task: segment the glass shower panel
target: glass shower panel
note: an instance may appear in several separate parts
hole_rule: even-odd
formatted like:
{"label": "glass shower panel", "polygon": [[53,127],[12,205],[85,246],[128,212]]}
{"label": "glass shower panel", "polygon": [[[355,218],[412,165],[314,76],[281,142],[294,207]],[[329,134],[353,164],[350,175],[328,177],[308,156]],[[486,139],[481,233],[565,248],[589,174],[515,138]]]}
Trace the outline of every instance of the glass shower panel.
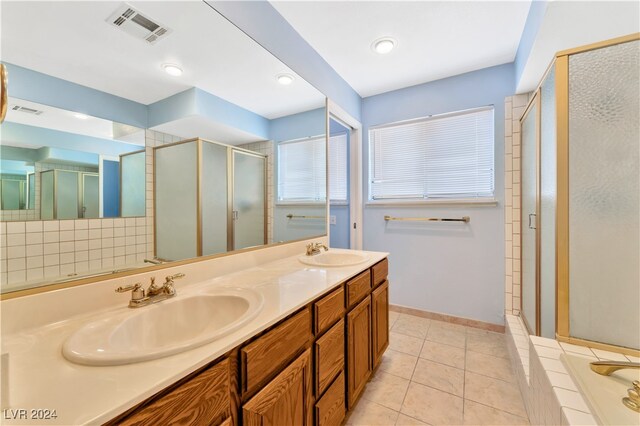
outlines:
{"label": "glass shower panel", "polygon": [[55,204],[55,219],[75,219],[79,218],[79,176],[78,172],[61,170],[55,170],[54,190]]}
{"label": "glass shower panel", "polygon": [[16,210],[20,209],[20,181],[7,179],[1,179],[2,191],[2,210]]}
{"label": "glass shower panel", "polygon": [[638,302],[640,298],[640,141],[640,96],[640,41],[634,41],[569,56],[569,225],[570,333],[573,337],[640,349],[640,322],[638,318]]}
{"label": "glass shower panel", "polygon": [[228,147],[203,141],[202,146],[202,228],[202,255],[208,255],[226,252],[228,247],[227,232],[228,201],[227,160]]}
{"label": "glass shower panel", "polygon": [[266,208],[265,157],[233,150],[233,200],[234,232],[234,249],[238,249],[266,244],[265,220]]}
{"label": "glass shower panel", "polygon": [[41,196],[40,203],[40,216],[42,220],[54,219],[54,171],[51,170],[40,173],[40,192]]}
{"label": "glass shower panel", "polygon": [[555,323],[556,261],[555,257],[556,231],[557,178],[556,111],[555,82],[555,66],[552,66],[541,87],[540,100],[541,115],[540,142],[540,244],[541,248],[540,253],[540,335],[549,338],[555,338]]}
{"label": "glass shower panel", "polygon": [[163,259],[172,260],[178,260],[197,257],[198,238],[197,213],[198,203],[197,190],[198,186],[197,153],[197,141],[173,145],[169,145],[156,148],[154,152],[155,182],[154,194],[155,198],[155,204],[156,256]]}
{"label": "glass shower panel", "polygon": [[142,151],[120,156],[121,162],[121,216],[126,217],[145,216],[146,184],[145,176],[146,158],[145,151]]}
{"label": "glass shower panel", "polygon": [[85,218],[99,218],[99,176],[95,174],[82,174],[82,189],[83,193],[82,198],[82,216]]}
{"label": "glass shower panel", "polygon": [[537,117],[538,103],[534,102],[522,121],[521,144],[521,268],[522,313],[531,334],[537,334],[537,291],[536,278],[537,272],[536,261],[536,226],[537,170],[536,148],[537,142]]}
{"label": "glass shower panel", "polygon": [[35,173],[29,173],[28,175],[27,173],[28,190],[28,194],[27,209],[35,209]]}

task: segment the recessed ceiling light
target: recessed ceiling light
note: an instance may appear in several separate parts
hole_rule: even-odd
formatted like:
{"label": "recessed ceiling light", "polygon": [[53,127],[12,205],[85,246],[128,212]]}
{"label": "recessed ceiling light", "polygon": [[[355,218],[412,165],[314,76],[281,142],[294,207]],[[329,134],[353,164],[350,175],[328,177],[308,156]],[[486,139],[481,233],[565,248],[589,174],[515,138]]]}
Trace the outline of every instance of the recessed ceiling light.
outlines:
{"label": "recessed ceiling light", "polygon": [[392,51],[396,44],[396,41],[392,38],[388,37],[384,37],[377,40],[372,44],[372,49],[376,52],[380,54],[386,54]]}
{"label": "recessed ceiling light", "polygon": [[183,70],[178,66],[174,64],[163,64],[162,67],[166,73],[172,76],[181,76],[183,72]]}
{"label": "recessed ceiling light", "polygon": [[88,116],[84,114],[80,113],[75,113],[74,116],[75,117],[79,119],[80,119],[84,120],[88,118]]}
{"label": "recessed ceiling light", "polygon": [[280,74],[276,76],[277,81],[282,85],[289,85],[294,81],[294,77],[292,75],[288,74]]}

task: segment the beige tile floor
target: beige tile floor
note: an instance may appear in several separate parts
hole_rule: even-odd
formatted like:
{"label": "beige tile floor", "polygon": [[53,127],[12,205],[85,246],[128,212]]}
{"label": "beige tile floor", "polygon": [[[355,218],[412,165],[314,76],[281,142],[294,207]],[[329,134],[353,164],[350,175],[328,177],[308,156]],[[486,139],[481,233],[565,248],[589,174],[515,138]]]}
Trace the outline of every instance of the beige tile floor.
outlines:
{"label": "beige tile floor", "polygon": [[345,423],[351,425],[525,425],[529,424],[520,392],[510,362],[504,334],[490,332],[477,329],[390,311],[390,343],[380,366],[369,382],[362,396]]}

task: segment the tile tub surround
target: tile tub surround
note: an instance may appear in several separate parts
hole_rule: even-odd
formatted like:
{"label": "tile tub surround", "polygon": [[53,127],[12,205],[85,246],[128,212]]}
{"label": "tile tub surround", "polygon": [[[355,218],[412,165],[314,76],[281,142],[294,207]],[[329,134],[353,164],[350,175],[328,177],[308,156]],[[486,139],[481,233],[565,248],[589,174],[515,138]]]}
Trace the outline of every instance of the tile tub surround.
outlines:
{"label": "tile tub surround", "polygon": [[346,425],[399,425],[448,424],[495,425],[499,424],[529,425],[523,402],[510,363],[505,334],[392,311],[389,314],[390,344],[382,359],[382,363],[370,380],[361,398],[346,421]]}
{"label": "tile tub surround", "polygon": [[[385,257],[386,253],[364,252],[370,256],[368,261],[359,265],[336,268],[309,268],[298,261],[308,240],[251,251],[158,271],[30,296],[1,301],[3,350],[9,352],[10,374],[10,407],[54,407],[59,417],[51,424],[92,424],[105,422],[215,359],[334,287]],[[266,303],[258,317],[237,331],[216,341],[173,356],[136,364],[110,367],[89,367],[72,364],[62,357],[60,348],[65,339],[76,330],[89,322],[126,310],[130,295],[113,293],[116,287],[136,282],[148,283],[152,275],[158,279],[177,272],[184,272],[187,276],[176,284],[178,296],[187,295],[200,289],[226,286],[251,288],[263,294]],[[326,237],[315,241],[326,243]]]}
{"label": "tile tub surround", "polygon": [[507,314],[507,336],[509,352],[518,377],[518,382],[532,424],[559,425],[596,425],[597,423],[584,399],[560,359],[562,353],[583,357],[593,360],[613,360],[637,362],[636,358],[616,353],[574,345],[550,339],[527,335],[526,330],[519,317]]}
{"label": "tile tub surround", "polygon": [[521,94],[505,98],[505,227],[505,314],[517,315],[521,309],[520,270],[520,208],[521,204],[520,197],[520,125],[519,120],[526,108],[530,94]]}

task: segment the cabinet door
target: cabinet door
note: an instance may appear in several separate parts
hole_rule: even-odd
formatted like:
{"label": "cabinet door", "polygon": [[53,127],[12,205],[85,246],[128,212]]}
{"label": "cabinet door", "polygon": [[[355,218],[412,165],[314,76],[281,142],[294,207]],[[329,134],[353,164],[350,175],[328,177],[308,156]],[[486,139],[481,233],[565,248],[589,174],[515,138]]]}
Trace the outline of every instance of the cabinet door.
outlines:
{"label": "cabinet door", "polygon": [[389,307],[389,284],[386,280],[382,285],[372,292],[371,301],[372,299],[372,311],[373,319],[372,323],[373,331],[373,368],[377,367],[381,360],[383,354],[389,343],[389,323],[388,319]]}
{"label": "cabinet door", "polygon": [[371,353],[371,298],[367,297],[351,311],[347,314],[348,332],[348,342],[347,346],[348,354],[347,372],[348,378],[348,398],[349,408],[352,408],[361,392],[364,388],[372,372]]}
{"label": "cabinet door", "polygon": [[311,426],[313,421],[312,382],[311,378],[310,349],[309,348],[270,382],[258,393],[243,406],[243,425],[248,426],[258,425],[263,426]]}

